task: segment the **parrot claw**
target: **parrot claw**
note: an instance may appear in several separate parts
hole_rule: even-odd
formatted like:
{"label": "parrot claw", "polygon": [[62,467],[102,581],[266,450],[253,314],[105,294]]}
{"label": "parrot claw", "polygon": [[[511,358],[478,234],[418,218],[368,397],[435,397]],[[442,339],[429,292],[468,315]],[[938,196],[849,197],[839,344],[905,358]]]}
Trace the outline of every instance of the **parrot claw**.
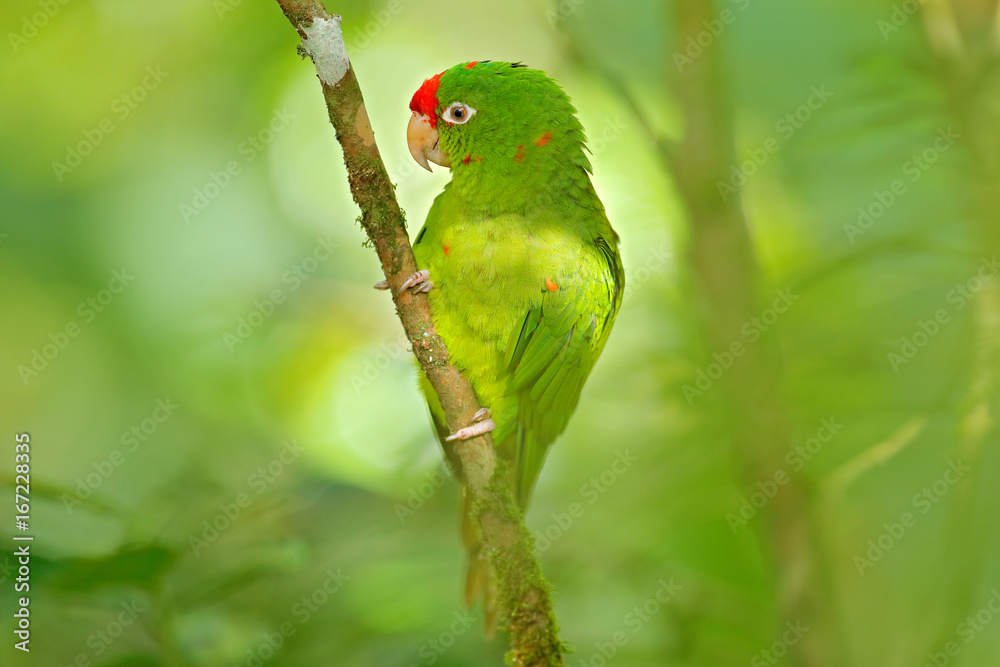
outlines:
{"label": "parrot claw", "polygon": [[[430,273],[426,270],[420,270],[413,274],[404,282],[399,291],[401,293],[407,289],[412,289],[416,294],[421,292],[428,293],[433,287],[433,283],[428,280]],[[386,280],[381,280],[373,285],[374,289],[381,290],[386,290],[390,289],[390,283]]]}
{"label": "parrot claw", "polygon": [[489,418],[490,412],[488,408],[482,408],[477,411],[473,417],[474,424],[460,429],[453,434],[444,439],[447,441],[460,440],[466,440],[493,431],[496,427],[495,423]]}
{"label": "parrot claw", "polygon": [[401,286],[399,291],[401,293],[407,289],[413,288],[415,293],[428,292],[432,289],[433,284],[429,279],[429,271],[425,270],[420,270],[410,276]]}

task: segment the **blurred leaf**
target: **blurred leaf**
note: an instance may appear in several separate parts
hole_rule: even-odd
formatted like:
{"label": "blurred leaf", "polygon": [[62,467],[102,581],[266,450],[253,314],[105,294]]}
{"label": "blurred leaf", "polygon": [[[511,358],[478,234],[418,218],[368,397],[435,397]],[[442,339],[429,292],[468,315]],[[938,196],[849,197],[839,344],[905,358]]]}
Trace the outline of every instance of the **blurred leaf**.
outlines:
{"label": "blurred leaf", "polygon": [[66,559],[59,562],[59,572],[53,582],[58,588],[68,591],[87,592],[101,588],[128,585],[150,591],[158,585],[165,574],[177,559],[179,555],[172,549],[155,545],[138,545],[133,547],[125,548],[107,557],[92,559],[78,558]]}

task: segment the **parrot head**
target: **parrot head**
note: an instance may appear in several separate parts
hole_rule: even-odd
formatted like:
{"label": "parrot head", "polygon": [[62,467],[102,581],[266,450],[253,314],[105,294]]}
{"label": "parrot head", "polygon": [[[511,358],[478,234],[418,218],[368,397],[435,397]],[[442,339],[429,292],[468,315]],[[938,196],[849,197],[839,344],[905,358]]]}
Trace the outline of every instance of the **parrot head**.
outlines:
{"label": "parrot head", "polygon": [[590,165],[584,153],[584,134],[569,98],[557,83],[540,70],[530,69],[519,63],[483,61],[473,61],[459,64],[426,80],[412,97],[410,104],[411,116],[407,130],[409,150],[416,163],[430,171],[429,161],[451,169],[455,181],[464,173],[468,178],[497,180],[527,181],[544,177],[545,173],[575,163],[590,172]]}

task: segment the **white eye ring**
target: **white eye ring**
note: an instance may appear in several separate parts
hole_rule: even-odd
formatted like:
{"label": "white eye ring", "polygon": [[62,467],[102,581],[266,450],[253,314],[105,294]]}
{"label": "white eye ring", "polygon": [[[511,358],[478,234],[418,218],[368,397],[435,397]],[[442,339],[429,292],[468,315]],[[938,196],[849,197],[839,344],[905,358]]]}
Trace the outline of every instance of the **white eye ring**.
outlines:
{"label": "white eye ring", "polygon": [[442,113],[442,118],[447,122],[453,124],[464,124],[478,111],[460,102],[454,102],[445,109]]}

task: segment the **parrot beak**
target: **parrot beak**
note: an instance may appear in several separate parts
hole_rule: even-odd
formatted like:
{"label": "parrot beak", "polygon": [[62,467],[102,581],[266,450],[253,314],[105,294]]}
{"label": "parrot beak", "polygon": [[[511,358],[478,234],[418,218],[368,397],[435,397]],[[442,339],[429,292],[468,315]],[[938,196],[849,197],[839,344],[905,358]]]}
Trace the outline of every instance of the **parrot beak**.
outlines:
{"label": "parrot beak", "polygon": [[428,160],[445,167],[451,167],[450,157],[440,149],[438,133],[436,129],[432,127],[427,116],[414,111],[407,126],[407,140],[410,154],[418,164],[430,172]]}

